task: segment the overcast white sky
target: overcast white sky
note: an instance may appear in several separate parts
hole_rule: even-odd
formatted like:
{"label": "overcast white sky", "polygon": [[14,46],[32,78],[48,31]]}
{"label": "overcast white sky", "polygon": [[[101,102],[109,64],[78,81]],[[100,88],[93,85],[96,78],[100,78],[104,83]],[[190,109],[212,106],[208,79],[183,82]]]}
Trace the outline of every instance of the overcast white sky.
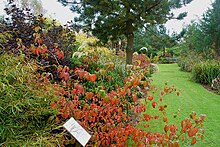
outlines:
{"label": "overcast white sky", "polygon": [[[175,14],[179,14],[180,12],[184,12],[184,11],[188,12],[188,16],[185,19],[181,21],[175,20],[171,20],[166,23],[166,26],[170,31],[171,34],[174,31],[178,32],[181,31],[182,28],[187,25],[193,20],[198,20],[201,16],[208,8],[213,0],[195,0],[185,7],[183,7],[180,9],[174,11]],[[69,20],[73,19],[75,15],[66,7],[63,7],[59,2],[58,4],[57,0],[41,0],[43,4],[44,9],[48,10],[47,11],[46,15],[55,18],[63,24],[64,24]],[[4,3],[3,1],[5,0],[0,0],[0,14],[3,14]]]}

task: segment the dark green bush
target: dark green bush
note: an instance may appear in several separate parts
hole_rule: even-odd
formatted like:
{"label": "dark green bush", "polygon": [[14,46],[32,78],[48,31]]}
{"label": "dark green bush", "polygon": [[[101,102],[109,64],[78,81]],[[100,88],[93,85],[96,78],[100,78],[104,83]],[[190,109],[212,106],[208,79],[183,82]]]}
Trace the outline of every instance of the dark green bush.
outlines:
{"label": "dark green bush", "polygon": [[177,59],[172,57],[160,57],[159,59],[159,63],[164,64],[170,64],[178,62],[177,61]]}
{"label": "dark green bush", "polygon": [[208,59],[208,61],[195,64],[192,70],[192,79],[197,82],[200,83],[205,84],[209,84],[209,85],[211,84],[213,79],[217,77],[220,73],[220,63],[219,63],[216,61],[209,61]]}

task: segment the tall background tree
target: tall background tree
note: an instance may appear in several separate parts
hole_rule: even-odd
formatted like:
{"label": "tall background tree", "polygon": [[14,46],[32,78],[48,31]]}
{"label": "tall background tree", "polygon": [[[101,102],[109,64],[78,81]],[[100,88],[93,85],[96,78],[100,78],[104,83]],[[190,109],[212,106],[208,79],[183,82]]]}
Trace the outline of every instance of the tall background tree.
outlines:
{"label": "tall background tree", "polygon": [[202,19],[198,22],[194,22],[188,26],[185,33],[184,38],[181,44],[184,45],[183,50],[186,54],[190,51],[199,54],[203,55],[203,57],[208,58],[212,58],[219,59],[220,61],[220,0],[216,0],[212,3],[212,7],[209,10],[204,13]]}
{"label": "tall background tree", "polygon": [[[146,27],[153,24],[161,24],[165,23],[169,19],[174,18],[174,14],[170,12],[173,9],[179,8],[191,2],[193,0],[85,0],[73,1],[69,2],[68,0],[57,0],[66,6],[69,5],[71,6],[71,10],[80,14],[78,18],[75,19],[75,21],[79,22],[87,28],[96,36],[104,42],[107,42],[110,38],[117,39],[120,35],[125,35],[127,40],[126,55],[126,63],[131,65],[132,61],[133,50],[134,38],[134,32],[140,28]],[[181,13],[176,19],[180,19],[187,15],[185,13]]]}
{"label": "tall background tree", "polygon": [[212,9],[210,9],[205,13],[201,22],[201,30],[202,30],[204,34],[208,36],[211,42],[210,42],[212,47],[214,50],[214,56],[215,58],[219,58],[220,56],[220,0],[215,0],[212,5]]}

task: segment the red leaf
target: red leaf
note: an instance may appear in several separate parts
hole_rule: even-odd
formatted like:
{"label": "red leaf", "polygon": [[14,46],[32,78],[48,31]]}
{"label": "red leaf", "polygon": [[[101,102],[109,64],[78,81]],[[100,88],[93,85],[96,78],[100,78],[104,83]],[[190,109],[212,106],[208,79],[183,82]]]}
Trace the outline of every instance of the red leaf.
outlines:
{"label": "red leaf", "polygon": [[186,137],[182,136],[181,140],[184,142],[185,138]]}
{"label": "red leaf", "polygon": [[64,59],[64,55],[63,51],[61,51],[57,49],[56,50],[56,54],[59,60],[62,59],[63,60]]}
{"label": "red leaf", "polygon": [[65,77],[64,76],[64,72],[61,72],[60,77],[61,78]]}
{"label": "red leaf", "polygon": [[148,96],[148,100],[151,100],[149,101],[153,100],[153,97],[152,96]]}
{"label": "red leaf", "polygon": [[68,113],[63,113],[62,116],[62,118],[67,119],[69,115]]}
{"label": "red leaf", "polygon": [[158,119],[160,117],[158,116],[154,116],[154,119]]}
{"label": "red leaf", "polygon": [[43,54],[47,52],[47,47],[46,46],[42,46],[41,51],[40,53]]}
{"label": "red leaf", "polygon": [[135,103],[137,100],[137,96],[134,94],[132,94],[132,98]]}
{"label": "red leaf", "polygon": [[72,91],[72,94],[75,94],[77,91],[78,90],[74,88]]}
{"label": "red leaf", "polygon": [[145,128],[149,127],[149,125],[147,124],[145,124],[144,127]]}
{"label": "red leaf", "polygon": [[87,72],[83,70],[78,70],[78,74],[80,79],[82,79]]}
{"label": "red leaf", "polygon": [[153,103],[152,101],[152,107],[155,108],[157,104],[158,103],[154,101]]}
{"label": "red leaf", "polygon": [[65,72],[64,72],[63,76],[65,81],[67,81],[69,78],[69,73]]}
{"label": "red leaf", "polygon": [[163,106],[159,106],[159,110],[162,111],[164,110],[164,107]]}
{"label": "red leaf", "polygon": [[78,92],[81,94],[85,93],[84,92],[84,87],[81,85],[79,84],[74,87],[77,91]]}
{"label": "red leaf", "polygon": [[127,89],[128,95],[129,97],[131,94],[131,90],[129,89]]}
{"label": "red leaf", "polygon": [[177,126],[173,125],[170,125],[170,131],[172,134],[176,134],[177,128],[178,130]]}

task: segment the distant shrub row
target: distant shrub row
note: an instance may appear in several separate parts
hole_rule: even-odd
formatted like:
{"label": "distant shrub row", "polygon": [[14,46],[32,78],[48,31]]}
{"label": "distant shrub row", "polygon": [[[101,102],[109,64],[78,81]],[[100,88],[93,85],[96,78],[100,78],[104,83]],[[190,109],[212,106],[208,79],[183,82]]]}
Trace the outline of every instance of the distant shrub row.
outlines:
{"label": "distant shrub row", "polygon": [[192,79],[197,82],[200,83],[204,84],[208,84],[210,85],[212,84],[212,80],[216,78],[220,73],[220,63],[216,61],[209,61],[208,59],[208,61],[195,64],[193,67],[192,72]]}

